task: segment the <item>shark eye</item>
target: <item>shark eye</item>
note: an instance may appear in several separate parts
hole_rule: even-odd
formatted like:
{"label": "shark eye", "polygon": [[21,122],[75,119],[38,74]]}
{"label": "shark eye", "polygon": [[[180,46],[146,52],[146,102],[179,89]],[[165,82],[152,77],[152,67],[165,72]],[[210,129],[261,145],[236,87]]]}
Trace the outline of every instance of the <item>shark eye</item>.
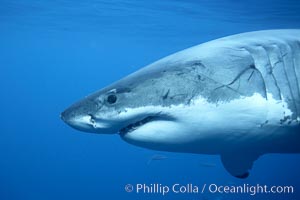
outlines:
{"label": "shark eye", "polygon": [[112,94],[107,97],[107,102],[110,104],[114,104],[117,100],[117,99],[116,95]]}

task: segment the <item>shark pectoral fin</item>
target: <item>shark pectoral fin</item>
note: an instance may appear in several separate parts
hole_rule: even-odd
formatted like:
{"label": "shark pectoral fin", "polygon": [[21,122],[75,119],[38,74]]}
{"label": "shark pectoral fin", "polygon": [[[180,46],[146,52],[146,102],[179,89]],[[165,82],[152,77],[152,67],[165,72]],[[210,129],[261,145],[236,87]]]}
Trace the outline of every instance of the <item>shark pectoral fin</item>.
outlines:
{"label": "shark pectoral fin", "polygon": [[259,159],[257,158],[262,154],[256,153],[248,153],[250,152],[245,153],[239,152],[238,150],[235,152],[221,154],[221,160],[226,170],[232,175],[238,178],[247,178],[249,175],[249,169],[250,171],[252,167],[255,160]]}

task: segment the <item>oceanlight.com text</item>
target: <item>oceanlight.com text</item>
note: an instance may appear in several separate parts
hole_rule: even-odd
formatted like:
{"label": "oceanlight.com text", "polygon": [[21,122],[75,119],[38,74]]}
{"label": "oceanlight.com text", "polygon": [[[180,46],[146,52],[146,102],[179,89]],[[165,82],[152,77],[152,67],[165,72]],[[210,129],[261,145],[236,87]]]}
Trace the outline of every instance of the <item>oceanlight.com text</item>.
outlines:
{"label": "oceanlight.com text", "polygon": [[253,196],[259,194],[294,194],[294,186],[271,186],[260,184],[250,185],[252,184],[232,185],[220,185],[212,183],[213,184],[208,184],[198,185],[189,183],[187,184],[173,183],[175,184],[170,185],[155,183],[150,184],[140,183],[135,184],[129,184],[125,185],[125,191],[129,193],[144,194],[157,194],[166,195],[170,193],[177,194],[202,194],[206,193],[219,194],[247,194]]}

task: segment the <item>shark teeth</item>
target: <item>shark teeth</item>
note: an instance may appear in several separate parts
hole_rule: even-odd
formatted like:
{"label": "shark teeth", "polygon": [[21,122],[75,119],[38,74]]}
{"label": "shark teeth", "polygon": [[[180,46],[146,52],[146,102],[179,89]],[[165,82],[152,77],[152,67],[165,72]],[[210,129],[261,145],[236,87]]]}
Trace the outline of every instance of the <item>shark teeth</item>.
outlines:
{"label": "shark teeth", "polygon": [[153,116],[149,116],[141,120],[134,123],[130,124],[125,127],[121,129],[120,129],[119,133],[120,131],[120,134],[125,134],[129,132],[131,132],[135,130],[141,126],[149,122],[153,121],[155,117]]}

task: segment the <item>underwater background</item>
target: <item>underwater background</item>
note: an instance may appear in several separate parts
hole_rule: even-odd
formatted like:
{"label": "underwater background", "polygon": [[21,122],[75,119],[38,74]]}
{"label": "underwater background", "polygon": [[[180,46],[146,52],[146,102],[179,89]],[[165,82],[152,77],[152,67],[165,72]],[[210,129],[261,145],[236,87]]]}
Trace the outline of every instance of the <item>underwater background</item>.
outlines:
{"label": "underwater background", "polygon": [[[170,0],[160,1],[118,0],[114,1],[102,0],[88,0],[84,1],[74,0],[0,0],[0,124],[0,200],[37,200],[70,199],[74,200],[131,199],[213,200],[234,199],[300,199],[300,155],[265,155],[256,161],[249,178],[241,180],[233,177],[226,172],[218,156],[199,155],[161,152],[140,148],[127,144],[117,135],[96,135],[77,131],[64,124],[59,116],[64,109],[76,101],[89,94],[158,59],[197,44],[221,37],[242,32],[266,29],[300,28],[300,0],[219,0]],[[190,184],[201,186],[205,184],[230,185],[290,185],[294,187],[294,194],[225,194],[204,192],[175,194],[171,193],[165,194],[126,192],[123,187],[128,184],[145,184],[159,184],[171,186],[176,183],[183,185]]]}

